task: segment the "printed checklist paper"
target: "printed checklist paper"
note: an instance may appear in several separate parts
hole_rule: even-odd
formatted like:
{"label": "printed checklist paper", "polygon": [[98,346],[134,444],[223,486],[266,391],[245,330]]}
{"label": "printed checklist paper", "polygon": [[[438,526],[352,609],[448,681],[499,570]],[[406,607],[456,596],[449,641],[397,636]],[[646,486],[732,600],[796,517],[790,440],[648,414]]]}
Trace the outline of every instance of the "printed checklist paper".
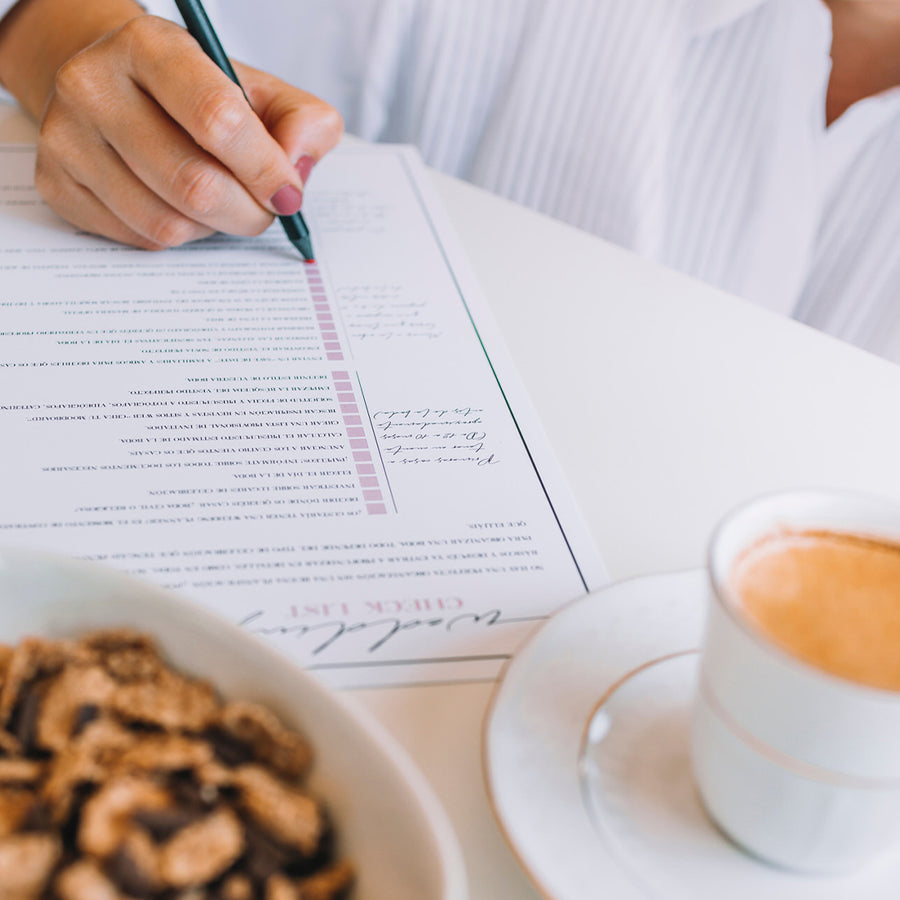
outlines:
{"label": "printed checklist paper", "polygon": [[162,253],[139,252],[74,230],[44,206],[32,185],[34,149],[21,145],[0,145],[0,424],[4,483],[0,514],[0,543],[46,549],[101,562],[175,590],[259,635],[337,687],[492,678],[537,623],[561,605],[605,583],[604,569],[569,496],[419,159],[408,147],[347,144],[316,168],[304,206],[318,260],[305,265],[276,224],[258,238],[217,237]]}

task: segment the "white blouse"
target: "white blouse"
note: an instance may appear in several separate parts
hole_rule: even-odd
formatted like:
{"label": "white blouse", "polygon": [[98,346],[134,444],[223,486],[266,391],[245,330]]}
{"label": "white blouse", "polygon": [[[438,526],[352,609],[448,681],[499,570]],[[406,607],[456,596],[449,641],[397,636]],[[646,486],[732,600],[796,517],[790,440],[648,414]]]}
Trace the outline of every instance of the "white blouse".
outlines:
{"label": "white blouse", "polygon": [[[636,251],[667,265],[900,362],[900,90],[862,101],[826,129],[824,103],[830,67],[831,19],[823,0],[252,0],[207,0],[207,8],[229,53],[319,94],[342,110],[349,130],[367,139],[415,143],[431,165]],[[180,21],[172,0],[145,0],[149,9]]]}

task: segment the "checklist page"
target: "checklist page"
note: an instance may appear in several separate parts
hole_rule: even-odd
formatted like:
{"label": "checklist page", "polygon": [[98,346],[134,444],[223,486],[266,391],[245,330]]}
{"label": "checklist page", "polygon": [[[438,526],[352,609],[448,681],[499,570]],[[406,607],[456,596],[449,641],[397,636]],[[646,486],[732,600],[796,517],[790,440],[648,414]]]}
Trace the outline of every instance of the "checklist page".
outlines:
{"label": "checklist page", "polygon": [[337,687],[492,678],[537,623],[564,603],[605,583],[604,568],[562,479],[419,159],[408,147],[348,144],[315,168],[304,207],[317,259],[304,264],[277,224],[257,238],[216,237],[161,253],[139,251],[79,232],[47,209],[32,186],[33,146],[0,145],[0,428],[4,477],[0,510],[0,544],[40,548],[97,561],[167,587],[257,634]]}

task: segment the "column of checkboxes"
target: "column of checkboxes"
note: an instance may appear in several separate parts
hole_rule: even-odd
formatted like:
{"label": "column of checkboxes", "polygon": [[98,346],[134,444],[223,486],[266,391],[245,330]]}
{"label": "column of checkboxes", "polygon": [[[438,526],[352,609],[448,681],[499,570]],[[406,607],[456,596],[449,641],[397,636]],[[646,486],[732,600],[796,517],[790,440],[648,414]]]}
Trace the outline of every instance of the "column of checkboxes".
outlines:
{"label": "column of checkboxes", "polygon": [[315,313],[327,358],[331,361],[344,361],[344,356],[331,307],[325,289],[321,273],[316,263],[309,263],[305,268],[308,283]]}
{"label": "column of checkboxes", "polygon": [[336,370],[331,373],[344,425],[348,438],[356,473],[360,486],[367,513],[373,515],[385,515],[387,511],[383,492],[380,486],[376,468],[349,372],[342,370]]}
{"label": "column of checkboxes", "polygon": [[[336,370],[331,373],[357,476],[368,515],[383,515],[387,513],[387,508],[363,422],[362,416],[349,372],[345,370]],[[305,269],[309,288],[327,359],[331,361],[344,361],[344,354],[320,270],[315,263],[309,263]]]}

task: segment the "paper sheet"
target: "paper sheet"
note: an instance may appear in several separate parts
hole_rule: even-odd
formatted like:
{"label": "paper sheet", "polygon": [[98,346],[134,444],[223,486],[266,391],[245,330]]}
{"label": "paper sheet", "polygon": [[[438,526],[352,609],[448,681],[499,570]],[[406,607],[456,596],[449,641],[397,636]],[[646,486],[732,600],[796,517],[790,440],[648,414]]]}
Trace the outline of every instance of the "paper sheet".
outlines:
{"label": "paper sheet", "polygon": [[316,169],[304,207],[318,257],[315,264],[304,264],[276,224],[261,237],[242,239],[220,236],[164,253],[139,252],[74,230],[44,206],[32,185],[33,147],[0,145],[0,427],[4,481],[0,518],[0,543],[44,548],[99,561],[173,589],[253,631],[339,687],[491,678],[536,624],[560,605],[605,582],[604,568],[576,512],[420,162],[408,147],[349,145],[332,154]]}

